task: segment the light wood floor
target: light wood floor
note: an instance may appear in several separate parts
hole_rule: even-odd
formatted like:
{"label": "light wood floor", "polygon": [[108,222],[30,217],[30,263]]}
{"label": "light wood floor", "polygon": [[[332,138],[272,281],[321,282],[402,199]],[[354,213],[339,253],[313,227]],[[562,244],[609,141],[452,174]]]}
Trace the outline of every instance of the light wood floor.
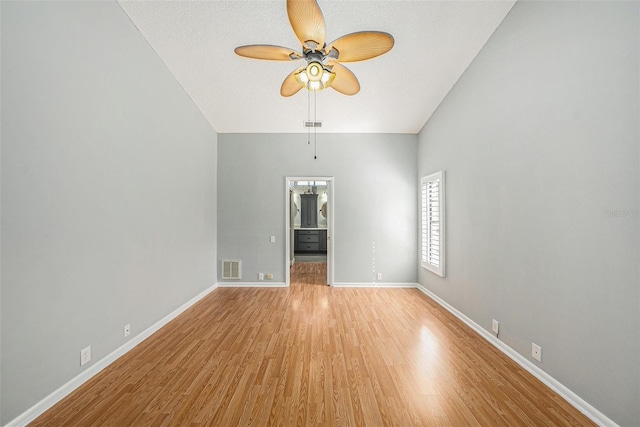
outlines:
{"label": "light wood floor", "polygon": [[501,426],[531,426],[594,425],[583,415],[416,289],[332,288],[322,285],[322,266],[293,267],[291,288],[219,288],[89,381],[36,420],[32,426],[103,426],[294,425]]}

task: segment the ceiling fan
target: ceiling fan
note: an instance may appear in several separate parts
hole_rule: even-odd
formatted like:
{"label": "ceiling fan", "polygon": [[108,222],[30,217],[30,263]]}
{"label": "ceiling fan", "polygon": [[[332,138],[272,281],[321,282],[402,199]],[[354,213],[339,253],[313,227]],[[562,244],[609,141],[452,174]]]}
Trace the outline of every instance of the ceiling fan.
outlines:
{"label": "ceiling fan", "polygon": [[394,45],[394,38],[388,33],[376,31],[365,31],[352,33],[341,37],[330,43],[325,43],[326,28],[324,18],[316,0],[287,0],[287,13],[292,28],[302,47],[302,54],[290,48],[271,45],[250,45],[237,47],[234,52],[241,56],[255,59],[281,61],[306,60],[306,65],[295,70],[286,77],[280,89],[281,96],[292,96],[304,87],[310,90],[320,90],[330,87],[344,95],[353,95],[359,92],[360,85],[354,73],[340,63],[361,61],[373,58],[388,52]]}

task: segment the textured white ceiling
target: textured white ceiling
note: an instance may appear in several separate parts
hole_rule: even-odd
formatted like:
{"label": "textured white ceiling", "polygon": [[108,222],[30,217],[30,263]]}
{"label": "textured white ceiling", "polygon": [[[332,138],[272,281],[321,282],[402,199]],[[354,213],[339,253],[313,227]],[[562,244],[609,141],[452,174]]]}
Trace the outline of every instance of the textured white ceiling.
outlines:
{"label": "textured white ceiling", "polygon": [[[328,42],[348,33],[366,30],[386,31],[395,37],[395,47],[386,54],[368,61],[344,64],[360,79],[361,91],[353,96],[345,96],[330,89],[317,92],[316,119],[323,121],[322,132],[343,133],[418,133],[512,7],[515,1],[340,1],[318,0],[326,22]],[[308,117],[308,92],[304,90],[287,99],[279,94],[281,83],[288,74],[304,62],[280,62],[252,60],[235,55],[234,47],[248,44],[273,44],[301,50],[287,18],[285,1],[119,1],[120,5],[187,92],[218,133],[304,133],[303,121]],[[312,120],[314,100],[311,96]]]}

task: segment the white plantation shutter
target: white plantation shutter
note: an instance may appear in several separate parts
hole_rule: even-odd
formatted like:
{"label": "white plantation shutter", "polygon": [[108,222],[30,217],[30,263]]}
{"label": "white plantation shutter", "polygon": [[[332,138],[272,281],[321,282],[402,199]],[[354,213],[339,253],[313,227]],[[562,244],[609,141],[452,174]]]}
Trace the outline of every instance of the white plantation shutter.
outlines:
{"label": "white plantation shutter", "polygon": [[443,277],[445,276],[444,263],[444,230],[444,171],[440,172],[421,178],[421,265],[425,268]]}

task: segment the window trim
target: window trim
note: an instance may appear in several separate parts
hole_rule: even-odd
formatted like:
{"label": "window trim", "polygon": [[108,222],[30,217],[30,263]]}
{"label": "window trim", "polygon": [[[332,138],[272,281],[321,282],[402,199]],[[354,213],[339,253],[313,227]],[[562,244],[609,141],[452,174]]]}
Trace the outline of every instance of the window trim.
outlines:
{"label": "window trim", "polygon": [[[444,171],[439,171],[432,174],[422,177],[420,182],[420,262],[422,267],[442,277],[445,277],[446,231],[445,216],[445,175]],[[438,248],[439,254],[439,259],[438,266],[430,262],[426,246],[428,245],[429,238],[427,235],[428,231],[431,227],[428,223],[428,218],[425,218],[428,209],[427,204],[428,203],[425,197],[426,186],[434,182],[438,182],[438,196],[439,210],[437,215],[439,224]]]}

